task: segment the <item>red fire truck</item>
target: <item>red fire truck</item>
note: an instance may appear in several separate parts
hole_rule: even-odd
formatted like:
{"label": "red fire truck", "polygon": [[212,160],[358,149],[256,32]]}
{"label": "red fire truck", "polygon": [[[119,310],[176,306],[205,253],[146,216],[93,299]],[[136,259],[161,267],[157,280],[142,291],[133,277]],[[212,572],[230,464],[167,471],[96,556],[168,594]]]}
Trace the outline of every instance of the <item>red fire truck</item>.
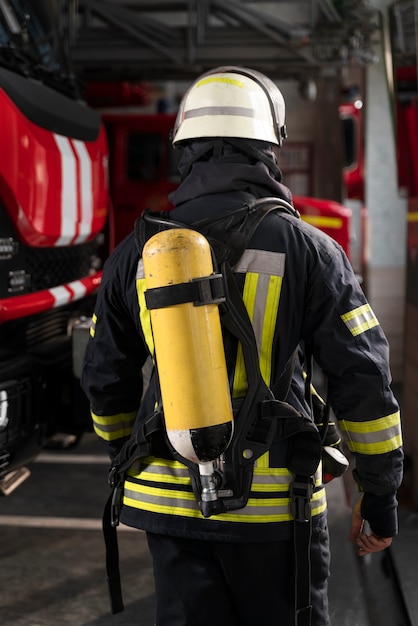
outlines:
{"label": "red fire truck", "polygon": [[25,465],[36,456],[51,436],[57,432],[78,433],[87,426],[88,407],[77,380],[79,360],[75,329],[91,315],[96,291],[101,277],[99,248],[108,210],[107,138],[98,113],[87,107],[81,99],[78,84],[67,67],[57,21],[59,16],[55,15],[48,0],[11,0],[0,3],[0,114],[1,118],[0,183],[0,463],[0,491],[7,495],[24,476]]}

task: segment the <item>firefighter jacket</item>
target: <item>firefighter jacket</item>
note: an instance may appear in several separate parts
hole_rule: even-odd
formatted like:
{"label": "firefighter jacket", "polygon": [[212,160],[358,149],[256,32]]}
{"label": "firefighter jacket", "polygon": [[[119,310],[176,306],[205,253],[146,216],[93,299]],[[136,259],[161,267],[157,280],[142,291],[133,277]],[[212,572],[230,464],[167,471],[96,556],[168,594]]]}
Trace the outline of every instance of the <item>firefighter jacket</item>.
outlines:
{"label": "firefighter jacket", "polygon": [[[389,357],[387,340],[340,246],[318,230],[292,215],[273,210],[259,225],[246,250],[233,269],[256,334],[261,369],[265,382],[274,390],[292,354],[301,342],[309,343],[315,360],[327,378],[329,399],[355,463],[356,480],[366,495],[364,499],[372,529],[382,536],[396,535],[396,492],[402,477],[402,450],[399,408],[390,387]],[[152,348],[152,334],[144,297],[143,267],[133,236],[129,235],[106,262],[93,320],[82,377],[82,385],[90,401],[95,432],[108,446],[112,457],[130,435],[135,419],[142,420],[152,410],[157,397],[152,379],[141,404],[142,388],[141,370]],[[187,468],[176,460],[151,455],[134,463],[126,474],[121,519],[125,524],[152,532],[203,539],[268,541],[289,537],[293,531],[288,489],[293,476],[286,466],[286,444],[278,440],[256,463],[249,500],[245,508],[204,518],[196,504]],[[246,193],[213,193],[184,202],[172,211],[172,218],[186,224],[241,205]],[[326,513],[326,496],[319,467],[310,507],[314,526],[323,524]],[[227,362],[234,393],[238,395],[246,384],[238,349],[226,346]],[[296,371],[287,400],[297,408],[309,414],[305,400],[303,382]]]}

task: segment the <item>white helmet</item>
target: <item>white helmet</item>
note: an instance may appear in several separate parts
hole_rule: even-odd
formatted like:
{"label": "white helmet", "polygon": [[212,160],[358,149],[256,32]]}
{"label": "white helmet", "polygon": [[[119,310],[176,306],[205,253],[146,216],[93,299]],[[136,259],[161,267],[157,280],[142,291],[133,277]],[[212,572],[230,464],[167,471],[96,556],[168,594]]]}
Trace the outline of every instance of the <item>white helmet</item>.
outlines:
{"label": "white helmet", "polygon": [[173,146],[185,140],[209,137],[225,137],[244,138],[265,141],[271,144],[281,145],[286,136],[284,99],[280,91],[273,81],[257,71],[246,68],[231,66],[222,66],[214,69],[200,76],[187,91],[181,101],[173,132]]}

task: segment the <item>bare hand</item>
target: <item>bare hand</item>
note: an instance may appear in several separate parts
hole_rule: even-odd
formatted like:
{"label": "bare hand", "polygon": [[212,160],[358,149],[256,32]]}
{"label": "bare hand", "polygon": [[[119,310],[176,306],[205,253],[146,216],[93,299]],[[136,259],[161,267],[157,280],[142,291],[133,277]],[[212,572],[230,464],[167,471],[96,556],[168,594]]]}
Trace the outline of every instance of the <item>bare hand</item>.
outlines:
{"label": "bare hand", "polygon": [[369,534],[363,532],[364,520],[361,515],[361,506],[362,496],[355,505],[353,510],[351,527],[349,537],[350,541],[356,542],[359,548],[358,555],[363,556],[367,554],[379,552],[385,549],[391,545],[392,541],[392,537],[386,538],[379,537],[371,531]]}

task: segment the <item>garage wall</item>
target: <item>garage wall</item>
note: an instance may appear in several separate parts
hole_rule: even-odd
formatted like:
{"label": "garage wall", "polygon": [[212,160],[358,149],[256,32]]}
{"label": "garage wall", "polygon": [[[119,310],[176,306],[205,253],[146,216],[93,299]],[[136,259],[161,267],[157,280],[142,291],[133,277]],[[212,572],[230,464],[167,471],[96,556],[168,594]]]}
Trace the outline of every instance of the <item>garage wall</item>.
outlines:
{"label": "garage wall", "polygon": [[[367,102],[366,117],[366,203],[369,214],[369,258],[368,295],[374,310],[389,340],[391,351],[391,364],[393,377],[396,382],[402,382],[404,355],[404,332],[406,277],[406,244],[407,198],[398,188],[396,158],[396,145],[393,110],[390,87],[390,65],[388,75],[385,65],[385,49],[382,35],[377,49],[380,59],[379,63],[368,68],[366,75],[366,98]],[[391,4],[385,0],[375,0],[374,4],[382,10],[382,19],[386,19],[385,5]]]}
{"label": "garage wall", "polygon": [[[406,274],[406,241],[407,197],[398,187],[396,160],[396,147],[391,97],[388,85],[382,47],[379,51],[380,61],[376,65],[368,66],[364,73],[366,178],[366,206],[368,210],[368,255],[367,296],[389,341],[392,376],[395,382],[402,382],[404,365]],[[340,85],[336,80],[319,82],[318,97],[314,104],[301,99],[297,83],[283,84],[282,88],[286,96],[288,116],[289,139],[312,141],[314,146],[315,177],[316,183],[315,196],[341,200],[341,132],[337,114]]]}

